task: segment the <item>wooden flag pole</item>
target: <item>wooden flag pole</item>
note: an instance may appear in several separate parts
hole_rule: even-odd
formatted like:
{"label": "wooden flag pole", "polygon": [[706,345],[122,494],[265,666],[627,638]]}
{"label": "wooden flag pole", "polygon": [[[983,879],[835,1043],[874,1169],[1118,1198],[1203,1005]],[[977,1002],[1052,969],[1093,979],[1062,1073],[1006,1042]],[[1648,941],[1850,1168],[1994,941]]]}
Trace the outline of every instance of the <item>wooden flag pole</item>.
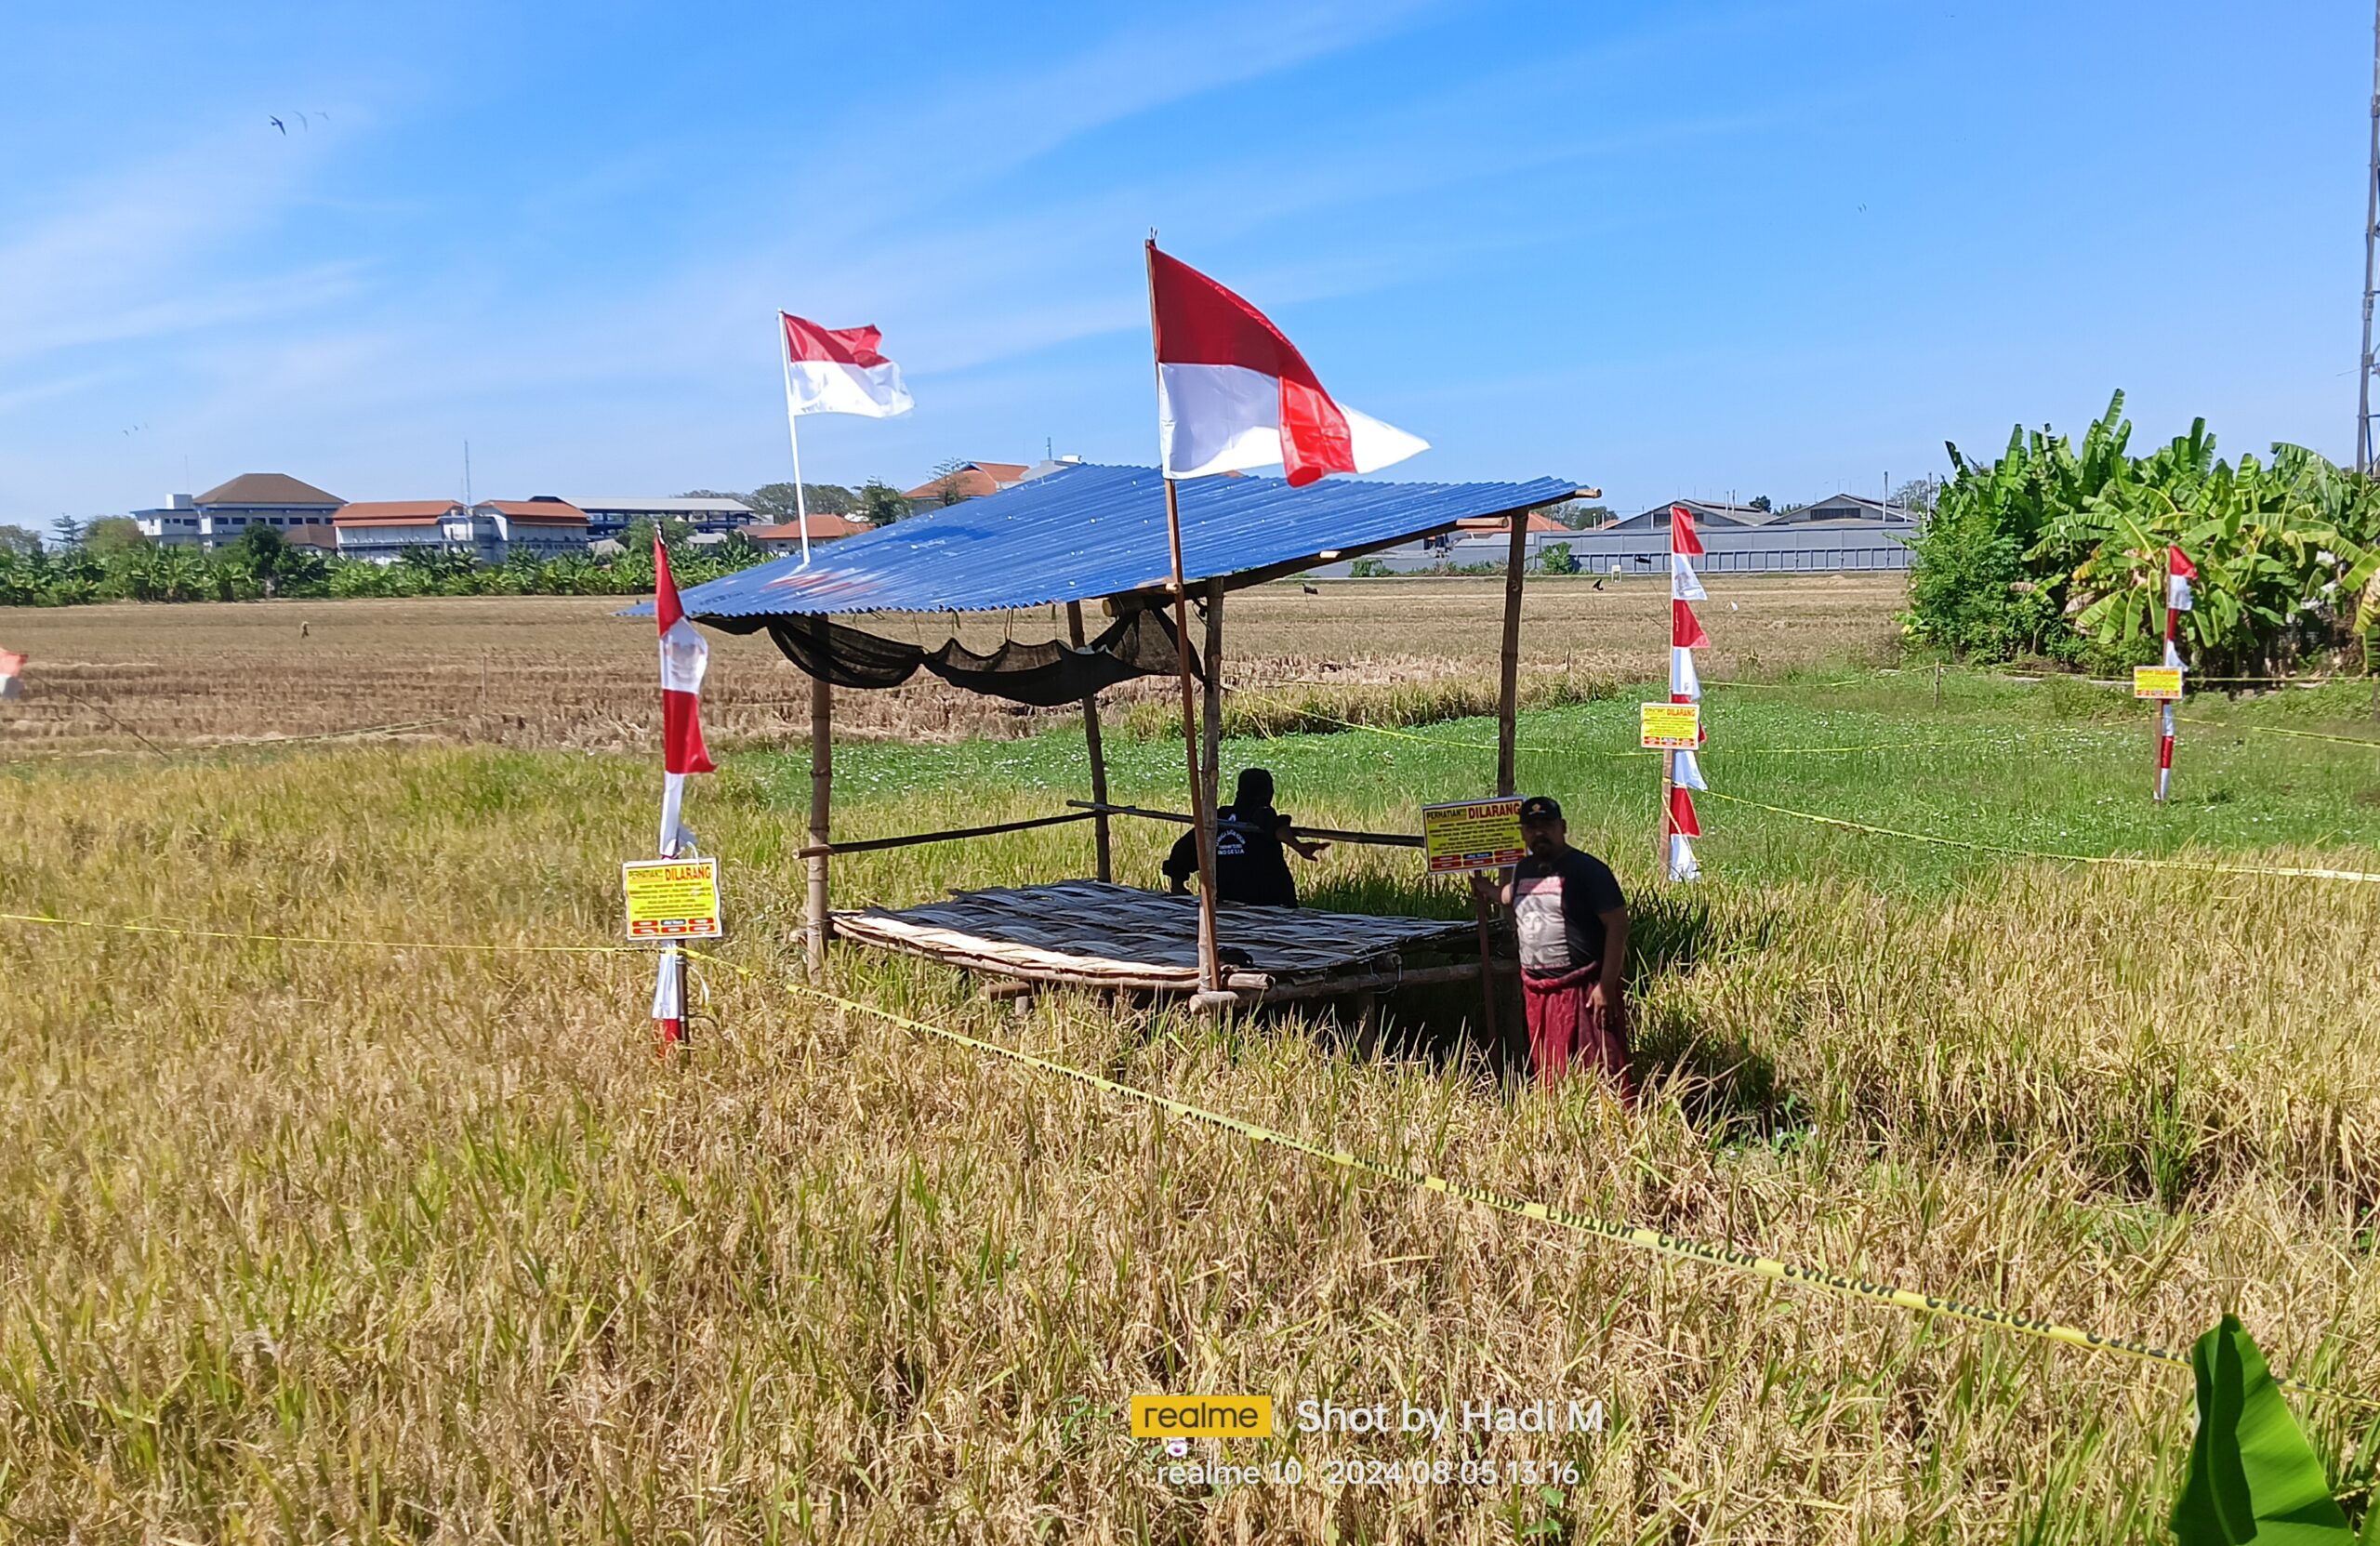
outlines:
{"label": "wooden flag pole", "polygon": [[[1236,997],[1223,989],[1216,931],[1214,832],[1203,788],[1198,703],[1188,628],[1186,585],[1176,482],[1170,475],[1163,477],[1170,554],[1183,735],[1199,877],[1198,907],[1198,989],[1192,1006],[1204,1013],[1236,1003]],[[1146,242],[1154,368],[1158,366],[1154,234]],[[1162,394],[1161,367],[1157,378]]]}

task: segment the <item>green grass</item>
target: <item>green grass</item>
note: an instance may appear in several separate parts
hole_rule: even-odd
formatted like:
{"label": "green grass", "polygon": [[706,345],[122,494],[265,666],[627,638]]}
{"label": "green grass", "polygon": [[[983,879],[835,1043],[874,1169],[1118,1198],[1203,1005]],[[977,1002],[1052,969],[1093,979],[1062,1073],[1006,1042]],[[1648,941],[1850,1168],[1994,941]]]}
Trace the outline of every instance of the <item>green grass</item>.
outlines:
{"label": "green grass", "polygon": [[[1930,673],[1870,678],[1855,688],[1711,689],[1705,773],[1715,793],[1902,830],[2046,852],[2186,856],[2279,852],[2337,867],[2380,870],[2380,722],[2369,718],[2365,689],[2351,684],[2241,703],[2202,695],[2184,710],[2222,725],[2181,724],[2172,799],[2161,809],[2149,798],[2154,764],[2154,710],[2116,692],[2062,681],[2033,686],[1960,672],[1950,675],[1937,710]],[[1494,720],[1466,720],[1226,740],[1225,772],[1258,762],[1275,771],[1282,809],[1316,824],[1417,831],[1419,806],[1492,791]],[[1519,784],[1562,799],[1577,842],[1603,852],[1623,872],[1649,879],[1656,850],[1659,765],[1634,745],[1643,684],[1607,698],[1520,716]],[[838,833],[856,838],[916,828],[898,815],[901,797],[956,787],[1061,802],[1088,796],[1081,734],[1066,730],[1024,740],[925,747],[875,743],[837,749]],[[1882,837],[1862,837],[1724,800],[1701,801],[1705,868],[1745,882],[1855,879],[1886,891],[1936,889],[2005,865],[2005,858]],[[1186,810],[1179,739],[1109,739],[1111,798],[1122,802]],[[753,754],[745,760],[774,800],[807,806],[807,758]],[[2273,725],[2373,739],[2364,747],[2259,733]]]}

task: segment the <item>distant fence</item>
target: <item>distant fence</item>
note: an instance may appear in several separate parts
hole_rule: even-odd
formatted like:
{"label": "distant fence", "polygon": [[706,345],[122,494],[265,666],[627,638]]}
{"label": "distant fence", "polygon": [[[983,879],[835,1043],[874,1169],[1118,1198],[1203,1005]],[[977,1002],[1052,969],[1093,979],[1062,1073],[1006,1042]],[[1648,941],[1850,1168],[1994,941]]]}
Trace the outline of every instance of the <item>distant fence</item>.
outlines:
{"label": "distant fence", "polygon": [[[1915,535],[1916,526],[1902,523],[1865,522],[1767,528],[1705,528],[1699,533],[1706,551],[1696,566],[1700,574],[1765,573],[1898,572],[1910,567],[1911,552],[1905,542]],[[1540,569],[1547,548],[1564,544],[1581,570],[1597,574],[1666,572],[1670,536],[1665,528],[1602,533],[1529,533],[1526,542],[1531,570]],[[1419,574],[1449,565],[1503,567],[1509,552],[1509,537],[1499,533],[1403,545],[1360,561],[1395,574]],[[1310,571],[1318,577],[1346,577],[1354,564],[1342,560]]]}

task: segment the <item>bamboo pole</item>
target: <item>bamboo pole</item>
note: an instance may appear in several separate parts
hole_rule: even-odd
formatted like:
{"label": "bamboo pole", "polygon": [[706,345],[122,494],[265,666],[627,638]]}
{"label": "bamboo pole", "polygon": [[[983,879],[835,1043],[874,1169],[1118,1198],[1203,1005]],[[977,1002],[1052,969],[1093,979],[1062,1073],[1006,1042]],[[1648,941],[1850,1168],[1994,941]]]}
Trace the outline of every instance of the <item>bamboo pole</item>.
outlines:
{"label": "bamboo pole", "polygon": [[1058,814],[962,828],[938,830],[856,841],[832,842],[819,846],[806,846],[796,851],[792,856],[805,860],[822,854],[846,854],[877,852],[972,839],[1095,819],[1101,813],[1086,808]]}
{"label": "bamboo pole", "polygon": [[[1202,787],[1192,654],[1188,632],[1186,584],[1176,479],[1163,476],[1185,761],[1189,783],[1199,878],[1198,906],[1198,993],[1193,998],[1194,1009],[1211,1011],[1237,1002],[1223,986],[1216,932],[1214,829]],[[1163,391],[1162,369],[1157,357],[1159,323],[1157,303],[1155,259],[1157,253],[1153,232],[1146,244],[1154,370],[1161,399]]]}
{"label": "bamboo pole", "polygon": [[1210,807],[1206,801],[1195,694],[1176,481],[1164,479],[1172,578],[1183,731],[1199,878],[1197,933],[1200,1007],[1214,1008],[1228,995],[1223,994],[1216,928],[1214,832]]}
{"label": "bamboo pole", "polygon": [[1527,548],[1528,511],[1515,511],[1510,518],[1511,529],[1500,660],[1497,792],[1501,796],[1515,793],[1517,671]]}
{"label": "bamboo pole", "polygon": [[[830,930],[829,863],[832,767],[832,684],[822,678],[813,677],[811,685],[811,798],[809,824],[810,855],[807,860],[807,961],[813,976],[823,972]],[[821,663],[825,661],[826,634],[823,627],[815,630]]]}
{"label": "bamboo pole", "polygon": [[[1109,791],[1096,692],[1082,699],[1083,719],[1093,802],[1102,808],[1107,803]],[[1112,845],[1109,817],[1104,809],[1095,812],[1094,844],[1096,879],[1104,882],[1112,880]],[[1066,602],[1066,615],[1071,644],[1078,651],[1085,646],[1086,633],[1080,601]]]}
{"label": "bamboo pole", "polygon": [[[1496,792],[1503,797],[1516,793],[1516,755],[1517,673],[1529,511],[1516,510],[1509,518],[1510,528],[1504,606],[1500,651],[1500,682]],[[1474,890],[1474,914],[1482,990],[1483,1029],[1491,1046],[1501,1046],[1496,1002],[1497,985],[1493,972],[1489,907],[1485,896]]]}
{"label": "bamboo pole", "polygon": [[[1294,837],[1351,844],[1411,848],[1425,847],[1424,839],[1415,835],[1349,830],[1295,825],[1289,829]],[[1190,815],[1123,804],[1108,804],[1099,808],[1111,814],[1127,815],[1185,825],[1194,820]],[[1087,811],[1094,809],[1093,802],[1068,800],[1069,807]]]}
{"label": "bamboo pole", "polygon": [[1203,698],[1201,775],[1207,812],[1220,812],[1220,731],[1223,698],[1222,652],[1223,588],[1220,577],[1208,581],[1205,634],[1206,677]]}

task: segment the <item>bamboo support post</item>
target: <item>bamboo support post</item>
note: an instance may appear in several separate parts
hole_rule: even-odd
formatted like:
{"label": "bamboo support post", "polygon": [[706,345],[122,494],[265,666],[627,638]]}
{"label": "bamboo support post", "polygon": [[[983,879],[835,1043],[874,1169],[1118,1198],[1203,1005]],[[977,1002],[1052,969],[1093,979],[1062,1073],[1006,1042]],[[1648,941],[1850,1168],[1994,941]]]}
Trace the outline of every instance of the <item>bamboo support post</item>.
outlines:
{"label": "bamboo support post", "polygon": [[[831,927],[829,882],[832,764],[832,684],[824,679],[813,678],[811,687],[811,793],[809,832],[811,852],[807,859],[807,961],[813,976],[823,971]],[[823,657],[825,640],[823,628],[817,636]]]}
{"label": "bamboo support post", "polygon": [[851,854],[961,840],[1094,819],[1101,813],[1078,801],[1068,803],[1082,808],[1061,814],[1024,819],[964,828],[946,829],[869,839],[810,846],[797,850],[792,856],[805,860],[827,854]]}
{"label": "bamboo support post", "polygon": [[1516,511],[1512,515],[1500,658],[1500,690],[1498,735],[1497,794],[1509,796],[1516,791],[1516,750],[1517,672],[1527,549],[1528,511]]}
{"label": "bamboo support post", "polygon": [[[1093,804],[1105,807],[1109,792],[1096,692],[1081,700]],[[1103,808],[1094,812],[1095,878],[1102,881],[1112,881],[1112,839],[1108,813]],[[1070,601],[1065,604],[1070,643],[1078,651],[1086,645],[1086,633],[1080,601]]]}
{"label": "bamboo support post", "polygon": [[1207,812],[1220,812],[1220,736],[1223,699],[1222,653],[1223,588],[1220,578],[1208,582],[1205,624],[1205,654],[1206,678],[1204,685],[1200,773]]}
{"label": "bamboo support post", "polygon": [[[1501,797],[1516,794],[1517,681],[1519,644],[1525,581],[1528,511],[1514,511],[1511,517],[1502,628],[1500,650],[1500,683],[1496,791]],[[1483,1030],[1491,1047],[1501,1045],[1492,957],[1489,907],[1486,897],[1474,892],[1474,911],[1482,991]]]}

